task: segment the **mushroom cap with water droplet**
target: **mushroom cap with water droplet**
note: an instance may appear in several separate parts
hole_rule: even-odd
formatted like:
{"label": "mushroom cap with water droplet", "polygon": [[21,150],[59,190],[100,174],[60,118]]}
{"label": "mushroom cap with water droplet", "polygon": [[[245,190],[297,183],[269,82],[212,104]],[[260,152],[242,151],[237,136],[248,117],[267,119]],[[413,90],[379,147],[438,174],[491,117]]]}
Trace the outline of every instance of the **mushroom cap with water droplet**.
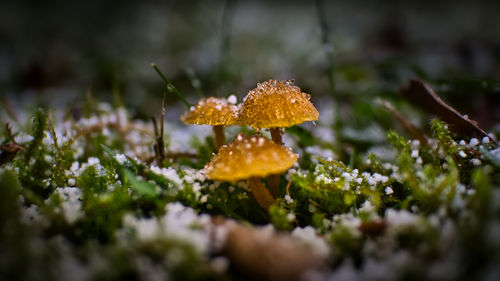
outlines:
{"label": "mushroom cap with water droplet", "polygon": [[228,102],[225,98],[210,97],[200,99],[197,104],[191,107],[190,110],[181,116],[181,121],[187,124],[206,125],[216,126],[217,125],[235,125],[237,121],[238,106],[232,104]]}
{"label": "mushroom cap with water droplet", "polygon": [[218,152],[204,168],[208,177],[214,180],[227,181],[232,182],[253,177],[263,178],[271,174],[278,174],[283,172],[292,166],[298,160],[298,155],[294,153],[288,148],[277,144],[262,136],[249,136],[240,133],[233,142],[219,148]]}
{"label": "mushroom cap with water droplet", "polygon": [[310,95],[302,92],[300,88],[294,85],[292,81],[285,80],[285,81],[270,80],[257,84],[256,88],[252,89],[245,98],[239,113],[238,122],[241,125],[246,125],[257,128],[288,127],[308,121],[314,121],[318,119],[319,113],[310,100]]}

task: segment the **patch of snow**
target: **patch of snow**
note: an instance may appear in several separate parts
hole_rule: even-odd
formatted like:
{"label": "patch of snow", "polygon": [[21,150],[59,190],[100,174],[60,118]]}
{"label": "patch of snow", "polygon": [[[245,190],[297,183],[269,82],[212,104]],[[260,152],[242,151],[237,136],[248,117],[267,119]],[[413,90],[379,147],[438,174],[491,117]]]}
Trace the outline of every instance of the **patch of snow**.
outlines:
{"label": "patch of snow", "polygon": [[303,227],[305,228],[298,227],[293,230],[291,234],[291,237],[296,239],[305,244],[311,247],[314,253],[322,257],[328,256],[330,252],[330,248],[326,241],[317,235],[315,229],[310,226]]}
{"label": "patch of snow", "polygon": [[177,185],[179,189],[183,189],[183,182],[181,178],[179,176],[176,170],[170,167],[168,168],[160,168],[157,166],[151,166],[151,171],[156,174],[161,175],[170,180],[175,184]]}
{"label": "patch of snow", "polygon": [[418,216],[415,215],[411,213],[406,210],[387,209],[385,213],[385,217],[387,221],[391,226],[402,227],[410,226],[416,224],[418,220]]}
{"label": "patch of snow", "polygon": [[82,194],[80,189],[75,187],[66,187],[62,188],[60,187],[55,189],[54,193],[58,194],[62,200],[61,207],[63,215],[68,223],[72,224],[81,217],[84,215],[81,209],[81,198]]}

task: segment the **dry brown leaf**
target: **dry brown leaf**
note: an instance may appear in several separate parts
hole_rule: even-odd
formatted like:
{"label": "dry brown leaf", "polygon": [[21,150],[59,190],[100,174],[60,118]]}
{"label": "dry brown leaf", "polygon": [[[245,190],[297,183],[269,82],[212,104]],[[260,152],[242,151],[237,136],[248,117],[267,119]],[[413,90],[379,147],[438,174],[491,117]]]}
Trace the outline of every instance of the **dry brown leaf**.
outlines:
{"label": "dry brown leaf", "polygon": [[404,97],[414,104],[435,115],[444,121],[449,124],[450,130],[460,135],[471,136],[479,136],[483,137],[488,135],[485,131],[481,129],[475,121],[470,119],[465,115],[460,114],[457,110],[444,102],[432,89],[425,81],[411,79],[408,87],[402,88],[399,91]]}

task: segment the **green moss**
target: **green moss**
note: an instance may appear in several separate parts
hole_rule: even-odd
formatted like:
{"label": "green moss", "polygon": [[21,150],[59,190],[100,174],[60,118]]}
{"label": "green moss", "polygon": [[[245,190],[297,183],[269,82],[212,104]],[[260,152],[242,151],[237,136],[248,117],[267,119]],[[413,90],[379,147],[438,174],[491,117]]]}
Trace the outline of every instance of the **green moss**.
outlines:
{"label": "green moss", "polygon": [[343,226],[335,228],[335,230],[331,232],[328,238],[334,249],[333,252],[336,259],[341,259],[350,257],[357,261],[360,259],[362,246],[362,237],[353,232],[349,229]]}
{"label": "green moss", "polygon": [[21,187],[16,176],[13,172],[9,171],[4,171],[0,176],[0,238],[6,234],[3,230],[5,230],[9,227],[13,227],[9,225],[17,222],[19,218],[19,207],[16,203],[17,198],[20,192]]}
{"label": "green moss", "polygon": [[285,231],[289,231],[293,229],[295,225],[295,219],[294,210],[295,204],[289,205],[285,203],[282,199],[278,199],[276,203],[271,206],[269,210],[270,219],[272,223],[276,229]]}
{"label": "green moss", "polygon": [[32,120],[33,123],[32,128],[33,134],[32,132],[33,139],[28,145],[26,150],[24,154],[24,164],[28,164],[31,158],[36,157],[35,153],[36,154],[40,152],[41,145],[47,128],[47,124],[48,116],[41,108],[34,113]]}
{"label": "green moss", "polygon": [[316,213],[322,213],[330,216],[334,214],[348,212],[355,202],[349,198],[346,200],[345,194],[353,195],[352,193],[340,190],[339,188],[323,188],[314,183],[314,181],[310,178],[306,178],[294,175],[293,179],[293,183],[290,189],[290,194],[297,202],[297,216],[301,221],[303,223],[310,224],[311,216]]}

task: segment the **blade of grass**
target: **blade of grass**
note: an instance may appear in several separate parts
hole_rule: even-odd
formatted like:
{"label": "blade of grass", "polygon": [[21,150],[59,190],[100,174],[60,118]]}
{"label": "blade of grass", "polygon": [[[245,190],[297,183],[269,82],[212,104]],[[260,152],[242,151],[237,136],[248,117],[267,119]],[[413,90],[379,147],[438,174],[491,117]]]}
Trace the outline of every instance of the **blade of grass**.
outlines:
{"label": "blade of grass", "polygon": [[128,180],[130,183],[133,189],[140,195],[146,197],[154,197],[156,196],[155,185],[154,185],[150,183],[139,179],[135,177],[135,175],[129,170],[123,167],[122,172]]}
{"label": "blade of grass", "polygon": [[151,65],[163,80],[166,84],[167,88],[167,92],[175,94],[189,109],[191,106],[187,100],[185,98],[177,89],[170,80],[168,80],[160,70],[155,63],[152,63]]}

